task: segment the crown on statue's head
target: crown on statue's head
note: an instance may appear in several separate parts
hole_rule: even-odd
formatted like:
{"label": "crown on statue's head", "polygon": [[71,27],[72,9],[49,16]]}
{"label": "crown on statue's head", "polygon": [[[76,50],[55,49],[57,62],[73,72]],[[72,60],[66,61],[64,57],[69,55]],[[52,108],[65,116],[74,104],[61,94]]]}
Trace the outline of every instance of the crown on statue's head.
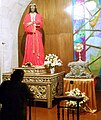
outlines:
{"label": "crown on statue's head", "polygon": [[29,6],[37,6],[36,3],[30,3]]}

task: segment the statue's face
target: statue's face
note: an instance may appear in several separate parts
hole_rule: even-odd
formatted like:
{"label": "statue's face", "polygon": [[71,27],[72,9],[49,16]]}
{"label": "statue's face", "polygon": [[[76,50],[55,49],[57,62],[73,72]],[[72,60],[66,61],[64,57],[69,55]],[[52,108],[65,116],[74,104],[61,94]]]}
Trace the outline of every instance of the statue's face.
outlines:
{"label": "statue's face", "polygon": [[31,12],[34,12],[35,10],[35,5],[32,5],[31,8]]}

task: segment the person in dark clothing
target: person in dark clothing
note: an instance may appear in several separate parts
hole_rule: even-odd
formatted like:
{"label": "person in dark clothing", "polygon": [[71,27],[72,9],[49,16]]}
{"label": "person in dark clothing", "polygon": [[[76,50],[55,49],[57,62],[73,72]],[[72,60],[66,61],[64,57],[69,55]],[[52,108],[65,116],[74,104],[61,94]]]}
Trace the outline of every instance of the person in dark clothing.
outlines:
{"label": "person in dark clothing", "polygon": [[1,120],[26,120],[27,102],[27,100],[29,100],[33,98],[33,95],[30,90],[26,84],[27,83],[22,83],[21,81],[23,80],[24,72],[23,70],[19,69],[15,70],[11,75],[11,79],[7,81],[2,82],[0,86],[0,103],[2,104],[1,113]]}

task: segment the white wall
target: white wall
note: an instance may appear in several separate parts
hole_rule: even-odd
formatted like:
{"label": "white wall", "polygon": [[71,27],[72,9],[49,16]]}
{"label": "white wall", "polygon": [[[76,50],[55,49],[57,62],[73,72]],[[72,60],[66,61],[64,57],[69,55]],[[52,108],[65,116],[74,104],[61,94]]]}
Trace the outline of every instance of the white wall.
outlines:
{"label": "white wall", "polygon": [[[2,73],[9,72],[13,69],[11,68],[18,67],[18,29],[21,18],[23,14],[23,13],[28,5],[31,1],[32,0],[8,0],[10,1],[6,0],[0,0],[0,79],[2,75]],[[0,80],[1,82],[1,78]]]}

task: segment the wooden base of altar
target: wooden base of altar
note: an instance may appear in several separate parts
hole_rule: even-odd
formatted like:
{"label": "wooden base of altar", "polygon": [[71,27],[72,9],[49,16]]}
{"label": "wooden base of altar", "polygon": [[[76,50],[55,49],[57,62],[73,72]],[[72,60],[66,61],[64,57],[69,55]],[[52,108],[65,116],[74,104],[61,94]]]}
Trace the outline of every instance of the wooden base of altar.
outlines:
{"label": "wooden base of altar", "polygon": [[[71,78],[64,78],[64,93],[73,89],[74,88],[78,88],[81,92],[85,92],[86,96],[90,99],[87,101],[87,110],[88,108],[91,113],[92,111],[92,113],[97,111],[96,98],[95,92],[94,79],[93,78],[91,79],[81,79],[77,78],[79,79],[75,78],[77,79]],[[69,84],[72,83],[74,84]]]}
{"label": "wooden base of altar", "polygon": [[[38,101],[47,102],[47,106],[48,108],[52,108],[52,101],[54,100],[54,96],[58,95],[62,95],[63,93],[63,83],[64,71],[62,72],[52,74],[48,73],[47,74],[44,68],[39,69],[41,68],[33,68],[29,67],[31,68],[14,68],[17,69],[23,69],[25,72],[25,74],[22,82],[26,83],[29,87],[32,92],[33,92],[35,99],[35,101]],[[4,82],[4,80],[10,80],[10,77],[11,73],[4,73],[2,77]],[[41,73],[39,72],[42,71]]]}

